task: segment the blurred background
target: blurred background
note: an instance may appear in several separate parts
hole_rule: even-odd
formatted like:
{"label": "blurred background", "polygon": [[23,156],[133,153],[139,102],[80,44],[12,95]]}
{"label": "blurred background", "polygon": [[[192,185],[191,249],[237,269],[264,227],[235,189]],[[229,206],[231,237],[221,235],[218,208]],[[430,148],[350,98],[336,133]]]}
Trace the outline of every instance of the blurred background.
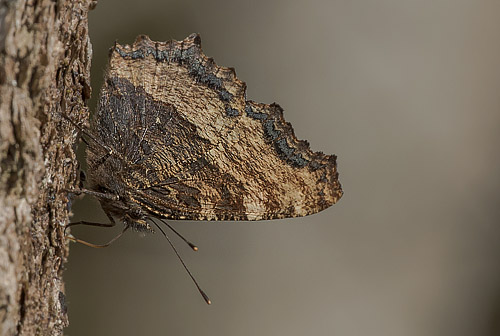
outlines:
{"label": "blurred background", "polygon": [[[338,154],[340,180],[346,193],[337,205],[307,218],[258,222],[170,222],[201,249],[195,253],[175,238],[183,257],[214,303],[207,307],[164,238],[160,234],[142,236],[131,231],[109,248],[101,250],[73,244],[65,276],[71,326],[65,330],[67,335],[288,335],[390,335],[421,336],[500,335],[500,2],[493,0],[355,0],[263,1],[219,0],[135,1],[101,0],[90,14],[90,32],[94,53],[92,70],[93,88],[92,111],[101,85],[109,48],[115,42],[132,43],[138,34],[147,34],[154,40],[182,39],[194,32],[200,32],[204,51],[220,65],[235,67],[239,78],[248,84],[247,98],[266,103],[278,102],[285,110],[285,118],[292,123],[298,138],[309,140],[313,149]],[[107,221],[97,201],[88,197],[74,205],[74,220]],[[97,243],[106,241],[122,229],[74,228],[76,236]]]}

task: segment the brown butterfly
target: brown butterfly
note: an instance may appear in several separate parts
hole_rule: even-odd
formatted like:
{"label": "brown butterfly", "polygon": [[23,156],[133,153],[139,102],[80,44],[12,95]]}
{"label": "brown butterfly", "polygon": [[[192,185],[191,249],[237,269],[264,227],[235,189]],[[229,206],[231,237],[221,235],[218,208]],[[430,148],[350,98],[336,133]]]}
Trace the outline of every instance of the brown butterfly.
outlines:
{"label": "brown butterfly", "polygon": [[[182,41],[154,42],[145,36],[139,36],[132,46],[116,44],[111,50],[109,66],[101,93],[98,110],[86,132],[89,137],[87,152],[88,174],[88,188],[74,191],[92,194],[98,198],[111,223],[102,226],[113,226],[116,219],[124,224],[124,229],[152,230],[152,223],[169,239],[154,219],[225,220],[262,220],[304,216],[324,210],[338,201],[343,193],[339,182],[335,156],[311,151],[307,142],[297,139],[290,124],[284,121],[281,107],[276,104],[267,105],[246,100],[246,85],[236,77],[234,69],[217,66],[212,59],[203,54],[199,35],[194,34]],[[208,303],[208,298],[196,285]],[[109,245],[86,244],[97,247]]]}

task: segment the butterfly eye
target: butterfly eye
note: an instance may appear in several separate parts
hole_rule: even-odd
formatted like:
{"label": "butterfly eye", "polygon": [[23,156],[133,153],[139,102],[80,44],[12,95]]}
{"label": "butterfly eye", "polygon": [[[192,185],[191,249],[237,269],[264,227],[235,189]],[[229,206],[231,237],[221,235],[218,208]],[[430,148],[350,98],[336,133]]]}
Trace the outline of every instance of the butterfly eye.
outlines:
{"label": "butterfly eye", "polygon": [[99,186],[98,191],[104,194],[112,193],[111,192],[111,190],[110,189],[103,186]]}

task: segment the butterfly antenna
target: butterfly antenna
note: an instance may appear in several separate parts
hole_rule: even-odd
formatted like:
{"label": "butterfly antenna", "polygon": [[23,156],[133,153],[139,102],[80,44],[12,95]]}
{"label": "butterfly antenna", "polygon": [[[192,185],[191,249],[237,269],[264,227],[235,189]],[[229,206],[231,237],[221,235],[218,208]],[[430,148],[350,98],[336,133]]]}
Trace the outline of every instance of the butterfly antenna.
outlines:
{"label": "butterfly antenna", "polygon": [[190,271],[180,255],[170,239],[162,228],[152,219],[151,221],[155,224],[155,225],[162,233],[167,240],[177,256],[186,271],[190,277],[207,304],[211,305],[211,301],[204,291],[203,291],[194,277]]}
{"label": "butterfly antenna", "polygon": [[[104,149],[109,152],[113,151],[110,147],[104,144],[92,135],[86,128],[82,127],[76,123],[66,115],[62,114],[61,116],[69,122],[76,128],[85,135],[87,136],[94,142],[100,146]],[[84,139],[83,141],[88,145],[90,144]]]}
{"label": "butterfly antenna", "polygon": [[[94,136],[85,128],[84,128],[77,124],[67,116],[63,114],[62,117],[72,124],[72,125],[85,135],[95,143],[102,148],[107,152],[105,156],[100,159],[100,161],[104,162],[109,156],[113,155],[117,157],[122,160],[124,160],[122,156],[113,148],[105,144],[98,139]],[[82,137],[83,141],[89,146],[91,144]]]}
{"label": "butterfly antenna", "polygon": [[172,231],[178,236],[188,245],[195,251],[198,251],[198,247],[194,244],[188,240],[184,237],[169,224],[165,220],[161,219],[159,220],[163,223]]}

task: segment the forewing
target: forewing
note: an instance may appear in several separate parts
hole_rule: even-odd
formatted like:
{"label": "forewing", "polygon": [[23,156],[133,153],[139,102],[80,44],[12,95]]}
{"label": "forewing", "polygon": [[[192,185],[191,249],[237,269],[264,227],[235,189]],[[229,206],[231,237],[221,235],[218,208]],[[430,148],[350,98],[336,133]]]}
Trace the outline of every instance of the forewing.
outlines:
{"label": "forewing", "polygon": [[111,51],[110,65],[102,92],[95,124],[99,137],[118,152],[124,165],[121,176],[132,200],[152,214],[176,219],[253,220],[304,216],[323,210],[336,202],[343,194],[339,183],[335,156],[311,151],[307,142],[297,140],[290,124],[284,121],[282,110],[277,104],[267,105],[245,100],[245,84],[236,78],[234,70],[218,66],[202,53],[199,35],[192,35],[183,41],[153,42],[143,35],[131,46],[117,44]]}

